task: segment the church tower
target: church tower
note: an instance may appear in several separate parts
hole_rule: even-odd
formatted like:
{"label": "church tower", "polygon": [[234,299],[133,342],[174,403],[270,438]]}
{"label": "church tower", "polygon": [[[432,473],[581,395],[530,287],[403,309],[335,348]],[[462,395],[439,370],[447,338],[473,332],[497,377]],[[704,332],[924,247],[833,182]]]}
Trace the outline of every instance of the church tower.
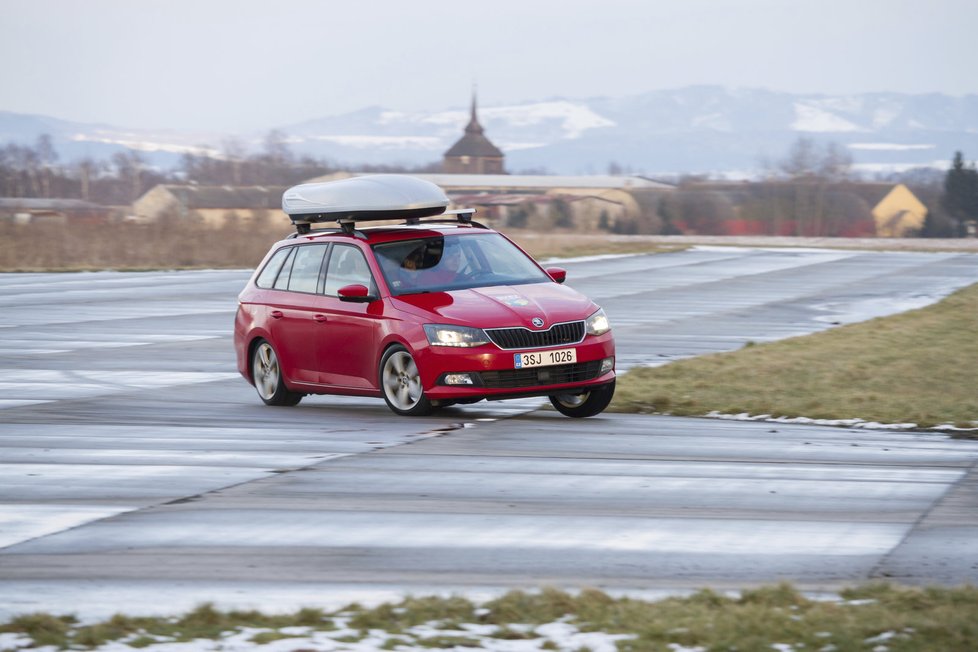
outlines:
{"label": "church tower", "polygon": [[449,150],[445,152],[442,166],[445,173],[462,174],[505,174],[503,163],[504,155],[484,134],[484,130],[477,119],[477,109],[476,96],[473,91],[471,110],[471,117],[464,134]]}

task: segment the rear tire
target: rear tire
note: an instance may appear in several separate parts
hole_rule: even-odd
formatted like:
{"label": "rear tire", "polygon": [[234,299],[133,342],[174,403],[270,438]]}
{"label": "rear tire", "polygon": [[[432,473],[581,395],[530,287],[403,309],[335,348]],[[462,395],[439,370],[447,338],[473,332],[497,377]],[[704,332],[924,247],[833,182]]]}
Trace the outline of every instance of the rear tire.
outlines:
{"label": "rear tire", "polygon": [[581,418],[594,416],[602,412],[610,403],[613,397],[615,389],[615,380],[609,383],[577,394],[559,394],[549,396],[550,400],[555,409],[566,416],[576,418]]}
{"label": "rear tire", "polygon": [[394,345],[386,350],[380,363],[378,376],[382,393],[389,408],[400,416],[423,416],[431,414],[434,407],[423,391],[419,370],[413,358],[406,348],[400,345]]}
{"label": "rear tire", "polygon": [[259,340],[252,353],[252,375],[258,395],[266,405],[275,406],[296,406],[302,398],[304,394],[293,392],[288,389],[285,384],[276,352],[269,342],[265,340]]}

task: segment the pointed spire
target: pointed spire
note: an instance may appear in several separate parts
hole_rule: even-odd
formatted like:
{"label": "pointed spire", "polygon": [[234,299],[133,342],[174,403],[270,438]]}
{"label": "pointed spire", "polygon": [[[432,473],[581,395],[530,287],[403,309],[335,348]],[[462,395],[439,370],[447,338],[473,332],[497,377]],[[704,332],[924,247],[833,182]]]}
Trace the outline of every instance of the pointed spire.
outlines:
{"label": "pointed spire", "polygon": [[471,115],[469,124],[466,126],[465,131],[468,134],[482,134],[484,130],[478,121],[477,114],[477,101],[476,86],[473,85],[472,101],[471,108]]}

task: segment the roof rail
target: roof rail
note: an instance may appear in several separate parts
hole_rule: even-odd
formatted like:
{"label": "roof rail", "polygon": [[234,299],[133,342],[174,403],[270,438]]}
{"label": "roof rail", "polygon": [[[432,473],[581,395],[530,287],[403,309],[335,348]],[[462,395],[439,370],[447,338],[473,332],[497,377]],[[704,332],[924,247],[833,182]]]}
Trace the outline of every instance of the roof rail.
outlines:
{"label": "roof rail", "polygon": [[487,229],[488,227],[480,223],[474,221],[472,217],[476,212],[476,208],[463,208],[449,211],[423,219],[420,217],[410,217],[405,220],[405,225],[412,225],[424,223],[447,223],[445,224],[457,223],[467,225],[472,225],[479,228]]}
{"label": "roof rail", "polygon": [[[409,217],[404,219],[403,225],[436,224],[458,224],[488,230],[489,227],[472,219],[477,210],[473,208],[464,208],[445,212],[439,215],[428,217]],[[307,222],[296,221],[292,222],[296,228],[296,232],[289,235],[286,239],[290,239],[305,235],[311,235],[331,233],[342,233],[366,239],[365,235],[360,231],[356,230],[357,216],[350,217],[339,217],[334,220],[339,226],[313,229],[311,224]],[[371,217],[365,220],[358,221],[369,221],[379,219],[375,217]],[[398,218],[392,216],[391,221]]]}

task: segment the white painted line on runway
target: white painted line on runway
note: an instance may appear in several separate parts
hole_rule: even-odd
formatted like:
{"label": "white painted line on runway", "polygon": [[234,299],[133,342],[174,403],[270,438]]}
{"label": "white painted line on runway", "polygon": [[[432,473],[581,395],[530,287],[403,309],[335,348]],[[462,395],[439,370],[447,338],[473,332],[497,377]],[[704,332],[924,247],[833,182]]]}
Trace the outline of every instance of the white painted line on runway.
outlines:
{"label": "white painted line on runway", "polygon": [[134,509],[134,506],[91,506],[38,504],[0,505],[0,549],[4,547],[78,526]]}
{"label": "white painted line on runway", "polygon": [[34,542],[24,553],[90,552],[124,548],[157,547],[291,547],[387,549],[414,548],[449,550],[483,548],[494,549],[558,550],[729,555],[807,555],[830,556],[881,555],[898,545],[910,524],[667,518],[577,517],[454,514],[272,510],[208,510],[204,512],[144,513],[110,530],[95,526]]}
{"label": "white painted line on runway", "polygon": [[239,378],[238,373],[214,372],[130,371],[106,370],[100,371],[23,369],[0,369],[0,395],[7,397],[0,401],[0,409],[60,400],[85,398],[140,389],[158,389]]}
{"label": "white painted line on runway", "polygon": [[[199,335],[113,334],[105,339],[60,339],[55,336],[46,336],[43,340],[33,339],[0,339],[0,354],[9,355],[17,355],[55,353],[60,353],[97,348],[118,348],[180,342],[188,342],[218,339],[227,335]],[[40,348],[48,345],[54,348]]]}
{"label": "white painted line on runway", "polygon": [[48,400],[38,400],[16,399],[0,399],[0,409],[17,407],[41,404],[51,402]]}

